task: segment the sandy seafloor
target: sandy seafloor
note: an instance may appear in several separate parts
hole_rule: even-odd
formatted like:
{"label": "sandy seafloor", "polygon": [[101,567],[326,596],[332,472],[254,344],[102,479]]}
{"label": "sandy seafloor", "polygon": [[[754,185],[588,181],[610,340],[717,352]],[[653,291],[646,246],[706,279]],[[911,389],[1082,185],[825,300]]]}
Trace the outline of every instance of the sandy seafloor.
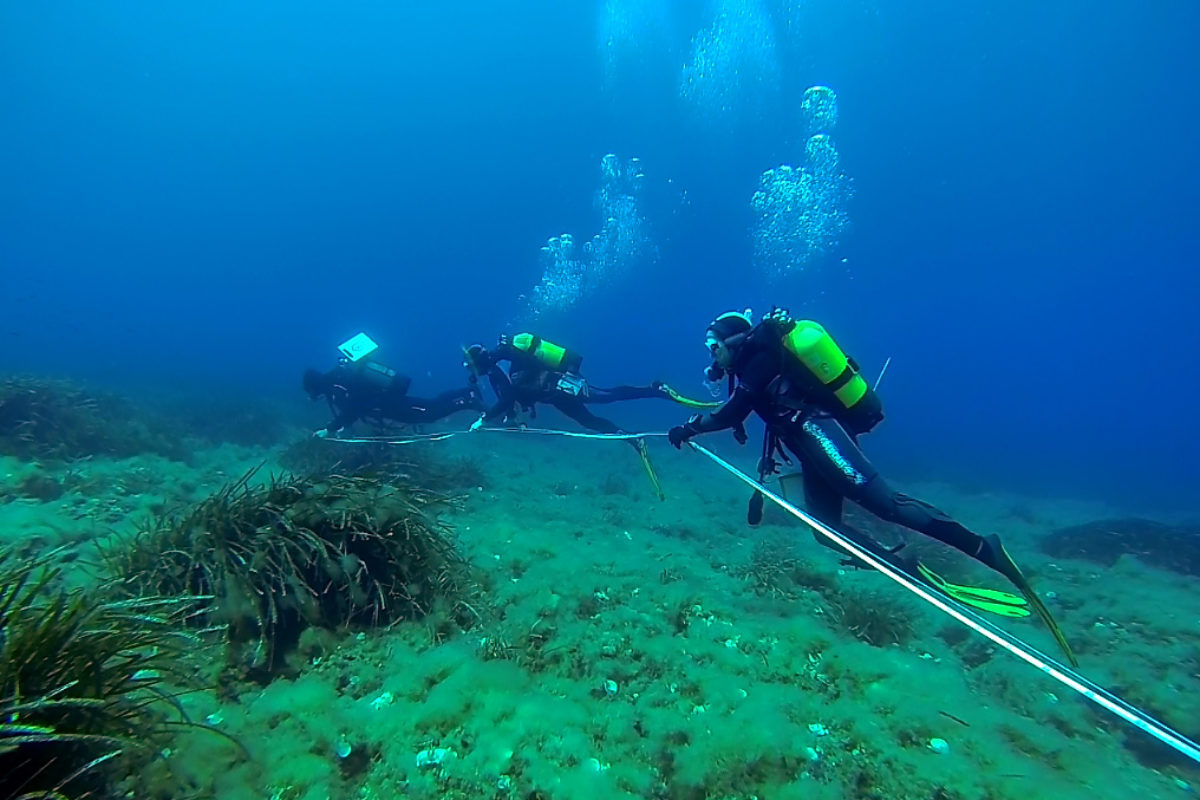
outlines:
{"label": "sandy seafloor", "polygon": [[[405,623],[388,630],[307,635],[285,674],[266,686],[244,686],[235,702],[205,690],[183,698],[191,718],[216,724],[248,745],[249,761],[221,737],[190,732],[157,764],[193,786],[186,796],[229,798],[699,798],[1078,799],[1185,798],[1200,787],[1200,772],[1148,745],[1148,738],[869,571],[847,570],[800,525],[773,508],[756,530],[745,526],[745,488],[695,452],[676,453],[659,439],[651,449],[669,499],[658,502],[631,449],[622,444],[480,433],[433,445],[477,465],[482,479],[450,517],[464,553],[487,579],[480,626],[457,634],[435,619]],[[1109,508],[1094,503],[959,491],[946,484],[899,487],[940,506],[975,530],[1000,533],[1048,600],[1079,654],[1083,674],[1195,736],[1200,728],[1200,604],[1192,581],[1124,556],[1111,570],[1083,561],[1049,560],[1036,549],[1036,537],[1058,527],[1146,510]],[[76,582],[87,582],[92,543],[178,503],[193,503],[265,460],[262,479],[273,469],[274,452],[226,445],[197,453],[192,467],[154,457],[77,463],[76,489],[49,503],[10,498],[0,506],[0,534],[34,550],[69,545]],[[899,642],[872,645],[847,630],[851,602],[896,620]],[[758,555],[796,560],[792,570],[765,583],[750,570]],[[1000,621],[1020,637],[1053,655],[1053,641],[1035,623]],[[1001,586],[958,557],[946,563],[953,577]],[[0,472],[10,487],[36,466],[3,457]],[[750,469],[758,448],[738,452],[738,464]],[[736,452],[720,434],[706,438],[725,452]]]}

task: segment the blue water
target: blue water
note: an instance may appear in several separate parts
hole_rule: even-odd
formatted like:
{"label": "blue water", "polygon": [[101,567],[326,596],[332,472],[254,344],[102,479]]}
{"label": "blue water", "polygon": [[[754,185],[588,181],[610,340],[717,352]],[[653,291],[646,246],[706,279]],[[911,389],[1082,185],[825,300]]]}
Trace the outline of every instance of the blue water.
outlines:
{"label": "blue water", "polygon": [[[712,22],[713,7],[701,2],[627,3],[654,24],[613,62],[598,41],[610,3],[122,3],[8,3],[0,7],[0,180],[1,370],[76,376],[135,391],[185,387],[201,396],[296,399],[302,369],[331,363],[334,345],[361,329],[385,344],[390,362],[415,376],[414,392],[430,394],[461,381],[458,346],[512,329],[519,302],[539,279],[538,248],[564,230],[586,239],[599,225],[592,202],[604,153],[640,157],[646,171],[645,212],[661,257],[656,263],[538,323],[542,334],[586,353],[585,372],[599,384],[666,378],[697,391],[705,323],[726,308],[780,304],[822,321],[871,374],[893,357],[882,391],[889,417],[866,447],[887,472],[903,477],[945,477],[972,484],[1188,508],[1200,473],[1194,403],[1200,336],[1192,311],[1198,294],[1200,61],[1193,44],[1200,12],[1195,3],[854,3],[814,0],[789,13],[783,1],[754,4],[773,33],[778,88],[713,125],[681,101],[678,78],[693,36]],[[840,247],[808,272],[770,284],[751,267],[750,204],[760,173],[804,152],[796,111],[806,86],[832,85],[839,97],[838,150],[857,191]],[[660,429],[683,415],[656,405],[612,414]]]}

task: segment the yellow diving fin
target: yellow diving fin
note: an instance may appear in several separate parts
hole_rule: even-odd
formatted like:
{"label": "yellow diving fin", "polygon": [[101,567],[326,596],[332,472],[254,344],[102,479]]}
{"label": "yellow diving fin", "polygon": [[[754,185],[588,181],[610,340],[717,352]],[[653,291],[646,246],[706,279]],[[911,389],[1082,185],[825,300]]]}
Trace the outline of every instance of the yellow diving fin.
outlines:
{"label": "yellow diving fin", "polygon": [[664,383],[659,386],[663,392],[668,395],[670,399],[677,403],[687,407],[701,409],[712,409],[720,407],[724,403],[716,402],[700,401],[683,396],[667,384]]}
{"label": "yellow diving fin", "polygon": [[951,598],[980,610],[999,615],[1017,618],[1029,616],[1030,612],[1025,598],[1019,595],[999,590],[953,584],[947,581],[919,561],[917,567],[926,582]]}
{"label": "yellow diving fin", "polygon": [[637,451],[646,472],[660,501],[665,501],[666,497],[658,477],[650,459],[648,449],[644,439],[639,438],[630,440]]}
{"label": "yellow diving fin", "polygon": [[1071,666],[1078,666],[1078,661],[1064,635],[1048,609],[1033,589],[1018,566],[996,535],[984,537],[995,563],[984,562],[1002,574],[1015,585],[1028,602],[1031,609],[1047,627],[1062,651],[1066,656]]}
{"label": "yellow diving fin", "polygon": [[1021,591],[1021,596],[997,590],[961,586],[949,583],[918,562],[918,569],[928,582],[952,598],[978,609],[1010,617],[1025,617],[1035,613],[1049,631],[1072,667],[1078,665],[1078,661],[1064,635],[1048,609],[1034,591],[1006,550],[1000,544],[999,551],[1004,560],[997,571],[1004,575]]}

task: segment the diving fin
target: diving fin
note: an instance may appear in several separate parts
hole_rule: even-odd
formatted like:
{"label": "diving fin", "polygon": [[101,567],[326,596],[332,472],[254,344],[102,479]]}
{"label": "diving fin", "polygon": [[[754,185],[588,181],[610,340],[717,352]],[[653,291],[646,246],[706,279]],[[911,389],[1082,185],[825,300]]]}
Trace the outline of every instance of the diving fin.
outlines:
{"label": "diving fin", "polygon": [[660,501],[665,501],[666,497],[658,477],[650,460],[647,446],[644,439],[639,438],[630,440],[637,452],[642,462],[644,468]]}
{"label": "diving fin", "polygon": [[917,562],[917,568],[926,582],[948,596],[966,605],[998,615],[1019,618],[1029,616],[1030,612],[1024,597],[999,590],[953,584],[945,580],[922,563]]}
{"label": "diving fin", "polygon": [[682,395],[666,383],[659,384],[659,387],[671,400],[686,407],[702,409],[712,409],[720,407],[724,403],[718,402],[701,401],[689,398]]}
{"label": "diving fin", "polygon": [[756,526],[760,524],[763,518],[765,497],[762,492],[755,490],[749,501],[747,512],[747,523],[751,526]]}
{"label": "diving fin", "polygon": [[1078,661],[1064,635],[1053,618],[1049,610],[1034,591],[1018,566],[1004,547],[997,535],[983,536],[983,544],[976,558],[1009,579],[1019,590],[1028,602],[1030,607],[1046,626],[1072,666],[1078,666]]}
{"label": "diving fin", "polygon": [[[747,512],[747,521],[749,525],[756,526],[761,523],[764,513],[765,495],[757,489],[749,500]],[[780,475],[778,479],[780,488],[779,493],[785,500],[789,499],[787,487],[791,483],[802,478],[802,473],[796,472]]]}

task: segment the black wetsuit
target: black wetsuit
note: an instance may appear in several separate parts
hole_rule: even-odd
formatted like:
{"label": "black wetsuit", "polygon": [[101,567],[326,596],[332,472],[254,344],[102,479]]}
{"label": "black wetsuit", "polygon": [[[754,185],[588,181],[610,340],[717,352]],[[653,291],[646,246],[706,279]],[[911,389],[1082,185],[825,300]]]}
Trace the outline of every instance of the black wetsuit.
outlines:
{"label": "black wetsuit", "polygon": [[409,395],[410,378],[378,363],[368,361],[338,366],[323,376],[328,390],[327,396],[335,418],[327,426],[328,431],[336,433],[361,419],[383,424],[389,421],[404,424],[431,423],[462,410],[482,410],[483,405],[478,391],[472,387],[446,391],[433,398],[422,398]]}
{"label": "black wetsuit", "polygon": [[983,539],[932,505],[893,490],[858,446],[857,436],[871,429],[883,416],[875,397],[866,412],[852,413],[827,401],[812,381],[806,382],[799,370],[790,369],[778,329],[771,331],[770,322],[764,322],[738,347],[730,373],[735,377],[735,388],[727,402],[712,413],[696,417],[671,432],[672,442],[683,441],[695,434],[735,428],[753,411],[766,423],[769,446],[765,448],[768,458],[776,442],[795,456],[802,468],[805,503],[812,516],[842,531],[876,553],[884,553],[883,547],[871,538],[842,525],[843,501],[848,498],[882,519],[931,536],[976,558],[981,554]]}
{"label": "black wetsuit", "polygon": [[[621,429],[611,421],[592,413],[586,406],[649,398],[669,399],[668,395],[657,386],[620,386],[605,388],[591,386],[576,373],[582,359],[569,351],[564,359],[567,370],[551,370],[534,356],[505,341],[489,353],[490,366],[486,374],[497,398],[496,402],[483,416],[484,422],[496,422],[511,417],[518,406],[533,413],[536,403],[548,404],[589,430],[604,433],[621,433]],[[502,361],[510,362],[507,374],[497,365]]]}

